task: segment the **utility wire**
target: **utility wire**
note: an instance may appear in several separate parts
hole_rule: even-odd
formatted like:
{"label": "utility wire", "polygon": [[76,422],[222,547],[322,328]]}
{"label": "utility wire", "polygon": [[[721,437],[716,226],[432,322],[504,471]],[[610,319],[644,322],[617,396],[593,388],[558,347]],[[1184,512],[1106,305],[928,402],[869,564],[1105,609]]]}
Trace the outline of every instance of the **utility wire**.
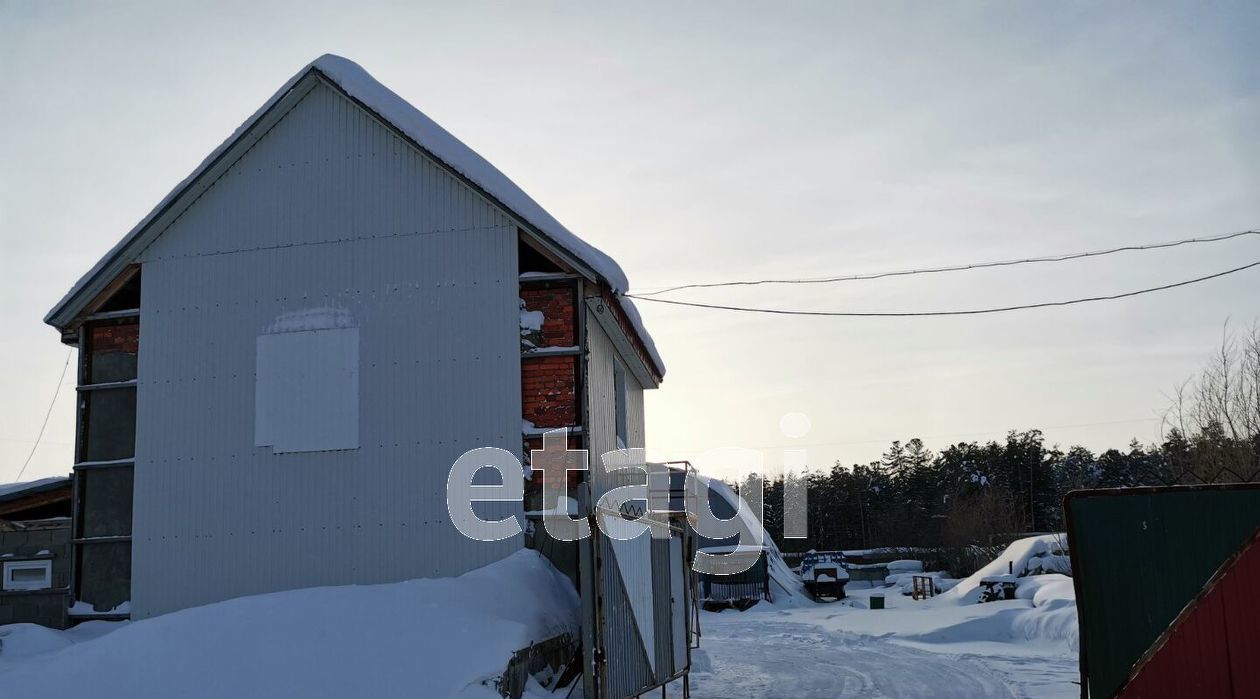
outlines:
{"label": "utility wire", "polygon": [[71,355],[73,350],[68,350],[65,362],[64,364],[53,395],[34,443],[31,450],[15,478],[15,482],[20,482],[21,478],[40,444],[57,398],[59,395],[70,361]]}
{"label": "utility wire", "polygon": [[1214,236],[1192,238],[1168,242],[1138,245],[1131,245],[1102,250],[1011,260],[972,263],[930,268],[890,271],[842,276],[795,279],[770,279],[687,284],[643,292],[636,292],[636,298],[644,298],[689,289],[776,284],[815,284],[870,280],[891,277],[962,271],[1027,264],[1061,262],[1125,252],[1161,249],[1193,244],[1219,242],[1250,235],[1260,235],[1260,230],[1247,230]]}
{"label": "utility wire", "polygon": [[977,309],[915,312],[847,312],[815,311],[745,307],[682,301],[650,297],[634,294],[622,294],[627,298],[665,304],[723,310],[784,315],[846,317],[919,317],[975,315],[997,313],[1057,306],[1065,306],[1100,301],[1121,299],[1191,285],[1243,271],[1260,265],[1260,260],[1249,264],[1202,277],[1140,290],[1110,295],[1081,298],[1059,301]]}

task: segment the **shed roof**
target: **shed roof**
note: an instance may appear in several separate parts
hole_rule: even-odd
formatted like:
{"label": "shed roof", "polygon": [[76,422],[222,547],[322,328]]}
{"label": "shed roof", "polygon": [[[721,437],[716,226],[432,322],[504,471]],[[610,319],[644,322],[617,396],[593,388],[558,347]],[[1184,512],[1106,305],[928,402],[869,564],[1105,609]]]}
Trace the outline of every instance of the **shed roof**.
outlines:
{"label": "shed roof", "polygon": [[69,477],[51,477],[32,481],[6,484],[0,484],[0,502],[15,500],[36,493],[55,489],[69,484]]}
{"label": "shed roof", "polygon": [[[60,327],[89,300],[86,290],[95,284],[106,269],[127,257],[134,259],[140,252],[133,243],[167,206],[177,199],[229,149],[306,76],[315,72],[392,126],[420,147],[543,236],[585,265],[615,292],[628,291],[628,280],[622,268],[610,257],[568,230],[504,174],[457,138],[374,78],[356,63],[340,56],[325,54],[301,69],[172,191],[135,227],[81,278],[45,317],[45,322]],[[618,293],[616,297],[654,363],[659,376],[664,376],[664,363],[633,302]]]}

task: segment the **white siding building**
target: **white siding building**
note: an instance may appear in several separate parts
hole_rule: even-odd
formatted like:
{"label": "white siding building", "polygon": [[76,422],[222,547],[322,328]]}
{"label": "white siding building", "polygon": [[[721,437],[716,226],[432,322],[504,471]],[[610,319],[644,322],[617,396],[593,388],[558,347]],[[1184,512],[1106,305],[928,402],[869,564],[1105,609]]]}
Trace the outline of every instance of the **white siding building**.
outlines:
{"label": "white siding building", "polygon": [[[445,500],[446,474],[459,455],[476,447],[498,447],[527,458],[541,430],[565,426],[594,456],[619,447],[644,447],[643,391],[659,384],[665,368],[625,291],[629,283],[615,262],[568,231],[493,166],[348,60],[326,55],[301,70],[81,279],[45,320],[80,350],[80,409],[76,454],[73,598],[93,614],[141,618],[237,596],[311,586],[382,582],[458,574],[501,558],[523,545],[521,537],[495,542],[470,541],[451,524]],[[635,683],[678,675],[685,644],[659,649],[642,627],[641,646],[668,662]],[[521,321],[530,303],[547,319],[527,343]],[[478,509],[484,514],[522,514],[519,502]],[[587,640],[589,662],[597,662],[592,646],[609,642],[596,630]],[[674,603],[667,589],[656,613],[668,620]],[[595,478],[584,503],[612,486]],[[584,607],[598,626],[601,604],[591,599]]]}

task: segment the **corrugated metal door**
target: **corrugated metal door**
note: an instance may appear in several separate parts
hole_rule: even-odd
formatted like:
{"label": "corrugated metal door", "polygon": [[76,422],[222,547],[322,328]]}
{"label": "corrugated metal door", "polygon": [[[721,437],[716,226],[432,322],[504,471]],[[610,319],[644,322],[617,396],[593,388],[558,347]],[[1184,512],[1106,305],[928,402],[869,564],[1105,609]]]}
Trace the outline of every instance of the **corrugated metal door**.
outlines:
{"label": "corrugated metal door", "polygon": [[651,581],[652,576],[651,539],[647,533],[626,542],[611,538],[600,532],[598,536],[599,624],[601,632],[600,696],[605,699],[617,699],[634,696],[655,685],[654,604]]}
{"label": "corrugated metal door", "polygon": [[684,536],[680,534],[670,538],[668,542],[669,559],[673,564],[670,570],[669,580],[671,599],[671,637],[673,668],[675,673],[684,671],[688,665],[688,623],[689,615],[688,572],[686,566],[685,555]]}
{"label": "corrugated metal door", "polygon": [[677,678],[687,667],[687,647],[686,566],[683,558],[682,533],[675,529],[668,529],[668,538],[654,538],[649,532],[625,541],[608,536],[605,529],[594,532],[594,567],[596,602],[591,610],[596,631],[598,695],[601,699],[622,699],[635,696]]}

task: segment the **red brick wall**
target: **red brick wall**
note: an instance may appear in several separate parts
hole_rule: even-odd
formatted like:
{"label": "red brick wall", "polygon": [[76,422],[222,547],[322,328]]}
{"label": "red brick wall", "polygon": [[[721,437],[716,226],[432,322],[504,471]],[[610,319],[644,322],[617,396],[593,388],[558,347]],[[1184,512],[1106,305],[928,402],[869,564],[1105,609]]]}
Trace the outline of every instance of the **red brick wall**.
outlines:
{"label": "red brick wall", "polygon": [[[526,355],[522,360],[522,418],[540,427],[572,426],[579,424],[578,407],[578,356],[530,356]],[[521,284],[520,295],[527,310],[542,312],[544,319],[540,336],[532,339],[543,347],[572,347],[577,345],[576,302],[576,290],[573,284],[565,282],[526,282]]]}
{"label": "red brick wall", "polygon": [[91,328],[91,348],[93,352],[110,352],[114,351],[134,354],[138,353],[138,345],[139,327],[137,323],[128,323],[113,325],[99,325]]}
{"label": "red brick wall", "polygon": [[[543,441],[541,437],[527,437],[523,441],[524,458],[522,462],[528,468],[532,461],[532,451],[543,449]],[[567,485],[572,486],[584,481],[585,472],[579,471],[567,471],[566,476]],[[534,487],[541,488],[544,474],[543,470],[535,470],[529,469],[529,479]],[[571,433],[568,439],[568,450],[579,450],[584,448],[580,436]]]}
{"label": "red brick wall", "polygon": [[520,297],[525,303],[526,309],[532,311],[542,311],[544,318],[542,329],[542,346],[554,346],[569,347],[577,345],[575,315],[575,290],[573,286],[542,283],[530,284],[526,281],[520,290]]}
{"label": "red brick wall", "polygon": [[[543,437],[524,437],[523,442],[524,450],[527,455],[533,451],[543,449]],[[571,450],[579,450],[583,448],[580,435],[570,433],[568,440],[568,448]]]}
{"label": "red brick wall", "polygon": [[578,424],[577,366],[578,356],[548,356],[528,357],[522,358],[522,418],[539,427],[551,427],[572,426]]}

